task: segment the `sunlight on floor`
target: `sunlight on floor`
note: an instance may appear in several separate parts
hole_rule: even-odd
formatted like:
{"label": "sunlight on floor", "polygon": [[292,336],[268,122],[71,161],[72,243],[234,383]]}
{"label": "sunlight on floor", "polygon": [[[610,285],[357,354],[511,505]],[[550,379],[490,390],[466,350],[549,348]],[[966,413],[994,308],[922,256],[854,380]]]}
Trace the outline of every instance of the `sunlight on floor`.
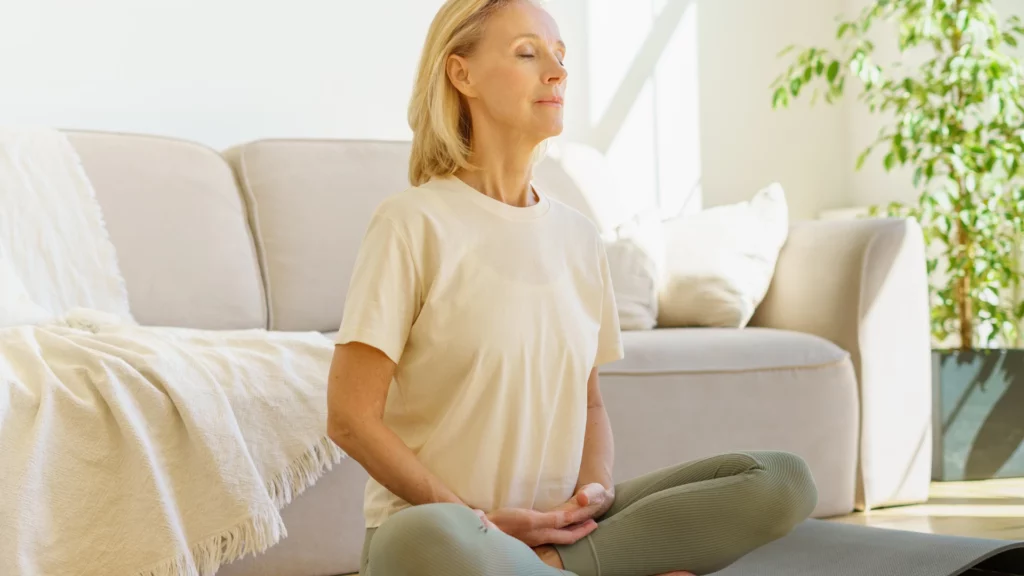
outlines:
{"label": "sunlight on floor", "polygon": [[940,534],[1013,540],[1024,540],[1024,479],[1002,479],[989,481],[932,483],[929,502],[923,504],[875,510],[831,519],[839,522]]}

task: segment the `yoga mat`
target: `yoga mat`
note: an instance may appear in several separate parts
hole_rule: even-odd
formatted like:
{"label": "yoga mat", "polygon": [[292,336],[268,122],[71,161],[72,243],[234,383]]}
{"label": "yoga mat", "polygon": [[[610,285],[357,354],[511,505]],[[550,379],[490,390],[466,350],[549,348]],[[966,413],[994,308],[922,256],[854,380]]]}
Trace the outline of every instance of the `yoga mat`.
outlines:
{"label": "yoga mat", "polygon": [[1024,576],[1024,541],[1015,541],[939,535],[876,527],[870,527],[808,518],[787,535],[750,553],[723,570],[715,572],[713,576],[954,576],[962,574],[966,576]]}

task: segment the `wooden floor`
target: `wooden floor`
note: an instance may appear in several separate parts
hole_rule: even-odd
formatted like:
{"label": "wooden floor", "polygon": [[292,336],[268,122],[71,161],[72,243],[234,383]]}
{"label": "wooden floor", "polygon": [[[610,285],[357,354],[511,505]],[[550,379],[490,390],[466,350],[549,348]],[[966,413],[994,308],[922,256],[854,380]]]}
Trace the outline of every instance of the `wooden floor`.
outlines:
{"label": "wooden floor", "polygon": [[829,519],[834,521],[939,534],[1013,540],[1024,540],[1024,479],[1002,479],[970,482],[932,483],[929,501],[923,504],[882,509]]}

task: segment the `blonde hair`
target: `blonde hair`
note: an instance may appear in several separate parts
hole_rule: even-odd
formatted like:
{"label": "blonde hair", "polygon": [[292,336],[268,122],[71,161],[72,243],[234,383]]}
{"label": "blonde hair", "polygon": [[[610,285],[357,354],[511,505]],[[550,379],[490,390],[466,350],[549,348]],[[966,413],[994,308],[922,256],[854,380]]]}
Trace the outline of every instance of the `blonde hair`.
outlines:
{"label": "blonde hair", "polygon": [[446,64],[450,55],[469,56],[480,40],[488,18],[500,9],[517,0],[448,0],[439,10],[429,28],[421,56],[408,113],[408,120],[413,136],[408,178],[411,184],[417,186],[436,176],[452,175],[459,169],[472,168],[468,160],[471,148],[472,122],[461,96],[448,77]]}

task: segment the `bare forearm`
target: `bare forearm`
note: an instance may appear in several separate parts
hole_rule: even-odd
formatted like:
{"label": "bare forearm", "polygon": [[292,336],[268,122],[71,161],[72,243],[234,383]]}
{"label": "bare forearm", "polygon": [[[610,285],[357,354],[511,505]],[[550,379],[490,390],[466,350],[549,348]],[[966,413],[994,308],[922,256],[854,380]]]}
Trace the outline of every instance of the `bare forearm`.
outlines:
{"label": "bare forearm", "polygon": [[413,505],[436,503],[464,503],[417,459],[415,455],[402,440],[381,422],[365,421],[345,426],[334,426],[331,437],[347,454],[362,465],[369,475],[398,497]]}
{"label": "bare forearm", "polygon": [[614,489],[612,472],[614,459],[614,443],[609,419],[603,403],[598,403],[588,406],[584,448],[579,477],[576,489],[590,483],[599,483],[610,491]]}

